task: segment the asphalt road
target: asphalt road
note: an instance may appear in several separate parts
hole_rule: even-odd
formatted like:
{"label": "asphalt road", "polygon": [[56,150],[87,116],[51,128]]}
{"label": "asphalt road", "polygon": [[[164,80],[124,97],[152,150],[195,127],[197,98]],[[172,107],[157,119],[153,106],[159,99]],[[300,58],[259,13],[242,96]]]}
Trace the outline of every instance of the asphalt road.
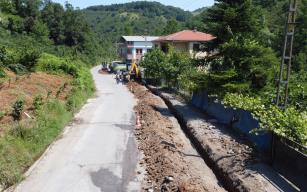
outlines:
{"label": "asphalt road", "polygon": [[88,102],[76,116],[72,124],[66,127],[61,138],[51,145],[45,153],[29,170],[26,174],[25,180],[16,187],[15,191],[20,192],[110,192],[135,191],[140,191],[141,179],[136,177],[135,173],[137,168],[139,154],[138,153],[133,132],[134,120],[133,106],[137,103],[133,96],[124,85],[117,84],[114,78],[110,75],[104,75],[98,74],[99,67],[94,67],[92,73],[96,84],[97,90],[96,97],[92,98]]}

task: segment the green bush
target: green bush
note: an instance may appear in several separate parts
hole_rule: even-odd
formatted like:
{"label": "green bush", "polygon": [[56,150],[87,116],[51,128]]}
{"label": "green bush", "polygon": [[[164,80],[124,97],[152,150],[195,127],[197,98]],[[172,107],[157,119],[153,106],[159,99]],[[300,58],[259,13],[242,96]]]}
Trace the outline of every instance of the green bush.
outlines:
{"label": "green bush", "polygon": [[19,99],[13,104],[12,108],[12,112],[11,114],[15,121],[17,121],[21,120],[22,114],[24,107],[24,100]]}
{"label": "green bush", "polygon": [[19,60],[19,63],[24,66],[27,70],[32,71],[34,70],[34,66],[35,66],[40,56],[40,52],[36,50],[24,50],[21,54],[21,56]]}
{"label": "green bush", "polygon": [[[82,63],[77,61],[72,60],[58,57],[54,55],[46,53],[42,53],[36,64],[35,68],[37,71],[41,71],[57,73],[64,73],[77,77],[78,73],[78,67],[82,67]],[[85,65],[84,62],[83,65]]]}
{"label": "green bush", "polygon": [[10,70],[19,75],[22,75],[28,73],[28,72],[27,68],[23,65],[19,64],[11,64],[7,66]]}

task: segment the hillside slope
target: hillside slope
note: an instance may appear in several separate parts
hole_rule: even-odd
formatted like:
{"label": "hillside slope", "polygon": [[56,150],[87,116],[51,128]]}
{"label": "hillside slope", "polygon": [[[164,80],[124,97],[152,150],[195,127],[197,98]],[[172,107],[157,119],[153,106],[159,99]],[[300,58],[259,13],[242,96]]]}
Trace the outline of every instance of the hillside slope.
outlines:
{"label": "hillside slope", "polygon": [[93,6],[83,10],[83,12],[91,26],[94,30],[102,39],[107,40],[114,42],[123,34],[130,35],[140,35],[142,34],[159,35],[163,34],[168,21],[176,21],[178,25],[178,29],[184,28],[186,24],[192,17],[192,13],[175,7],[162,5],[161,3],[155,2],[138,1],[124,4],[117,4],[105,6]]}

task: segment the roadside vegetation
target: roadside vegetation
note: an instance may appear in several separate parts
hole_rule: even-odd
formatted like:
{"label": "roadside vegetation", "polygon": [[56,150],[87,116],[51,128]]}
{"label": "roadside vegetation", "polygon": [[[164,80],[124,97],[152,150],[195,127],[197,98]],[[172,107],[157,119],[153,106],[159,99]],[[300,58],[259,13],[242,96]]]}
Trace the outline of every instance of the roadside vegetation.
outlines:
{"label": "roadside vegetation", "polygon": [[[206,90],[213,99],[232,107],[239,108],[251,111],[255,117],[260,122],[261,130],[271,130],[277,134],[295,141],[303,145],[307,146],[307,128],[306,115],[307,109],[306,96],[307,82],[306,78],[307,54],[307,8],[307,0],[300,1],[298,19],[299,23],[294,46],[294,59],[290,84],[289,106],[285,111],[274,106],[276,85],[279,69],[281,47],[283,43],[283,37],[285,14],[288,9],[288,1],[269,2],[245,0],[241,1],[229,1],[219,0],[213,7],[204,10],[201,14],[203,21],[203,30],[218,37],[213,41],[204,45],[204,51],[210,52],[218,49],[218,53],[202,60],[189,59],[187,55],[171,50],[166,54],[157,49],[146,55],[141,64],[145,69],[146,76],[154,82],[165,82],[164,86],[190,92],[201,90]],[[284,19],[279,19],[282,14]]]}
{"label": "roadside vegetation", "polygon": [[99,44],[94,33],[89,26],[80,10],[73,8],[69,3],[64,7],[59,4],[48,1],[42,1],[38,0],[30,1],[0,0],[0,92],[1,96],[0,119],[0,189],[9,187],[22,180],[23,174],[41,155],[51,142],[55,140],[74,115],[94,92],[95,88],[89,68],[99,62],[104,55],[103,49]]}

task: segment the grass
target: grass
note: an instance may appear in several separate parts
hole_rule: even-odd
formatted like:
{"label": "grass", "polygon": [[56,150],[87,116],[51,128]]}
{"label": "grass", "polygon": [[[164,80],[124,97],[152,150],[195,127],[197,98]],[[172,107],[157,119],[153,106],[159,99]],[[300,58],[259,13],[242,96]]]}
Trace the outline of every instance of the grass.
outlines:
{"label": "grass", "polygon": [[[4,137],[0,137],[0,187],[7,188],[19,182],[23,179],[23,174],[41,155],[50,144],[56,139],[63,129],[73,117],[74,112],[78,111],[90,96],[94,93],[95,87],[88,68],[80,66],[76,61],[63,60],[54,67],[47,65],[52,68],[52,72],[59,71],[59,73],[69,73],[74,76],[73,87],[66,101],[61,101],[55,98],[50,98],[45,101],[43,106],[37,110],[35,119],[31,120],[24,120],[17,122],[15,122],[7,132]],[[40,63],[40,67],[45,64]]]}
{"label": "grass", "polygon": [[0,184],[6,188],[20,181],[25,170],[30,167],[33,162],[41,155],[46,148],[59,134],[64,126],[68,123],[72,116],[72,113],[67,110],[65,104],[56,100],[49,100],[38,113],[36,120],[19,122],[14,124],[6,136],[0,139]]}
{"label": "grass", "polygon": [[80,90],[72,94],[69,101],[74,103],[73,108],[69,108],[66,103],[60,101],[55,99],[49,100],[37,113],[36,120],[18,122],[14,124],[6,136],[0,139],[0,185],[6,188],[19,182],[23,179],[23,174],[35,161],[44,151],[57,137],[68,122],[72,119],[73,115],[72,111],[75,111],[82,106],[89,95],[81,94]]}

